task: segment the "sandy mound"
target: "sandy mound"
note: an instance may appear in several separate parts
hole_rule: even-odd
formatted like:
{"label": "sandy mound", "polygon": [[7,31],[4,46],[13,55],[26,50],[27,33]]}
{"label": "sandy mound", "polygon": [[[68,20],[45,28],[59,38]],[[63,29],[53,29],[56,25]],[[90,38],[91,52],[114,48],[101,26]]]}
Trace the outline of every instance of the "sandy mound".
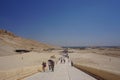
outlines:
{"label": "sandy mound", "polygon": [[53,46],[38,42],[33,40],[27,39],[20,37],[19,37],[8,31],[4,30],[0,30],[0,44],[1,42],[0,47],[0,56],[5,56],[10,55],[17,54],[16,51],[17,50],[21,50],[34,51],[39,52],[49,49],[54,49],[59,47],[57,47]]}

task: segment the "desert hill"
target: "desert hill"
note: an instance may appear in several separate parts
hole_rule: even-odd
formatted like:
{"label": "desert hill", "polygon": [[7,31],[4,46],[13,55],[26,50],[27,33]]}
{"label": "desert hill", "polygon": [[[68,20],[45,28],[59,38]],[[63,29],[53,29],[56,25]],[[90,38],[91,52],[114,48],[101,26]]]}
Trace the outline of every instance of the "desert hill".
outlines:
{"label": "desert hill", "polygon": [[49,45],[43,43],[28,39],[27,39],[17,36],[11,32],[10,32],[6,30],[0,30],[0,56],[4,56],[16,54],[21,52],[18,51],[23,51],[23,52],[27,51],[25,52],[30,51],[41,52],[41,51],[49,49],[53,49],[57,47]]}

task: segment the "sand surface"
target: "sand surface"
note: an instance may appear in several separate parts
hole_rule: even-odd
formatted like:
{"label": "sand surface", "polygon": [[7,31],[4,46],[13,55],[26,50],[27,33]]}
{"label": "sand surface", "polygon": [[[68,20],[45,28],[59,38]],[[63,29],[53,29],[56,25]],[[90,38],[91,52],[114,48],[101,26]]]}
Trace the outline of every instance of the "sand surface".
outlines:
{"label": "sand surface", "polygon": [[69,54],[71,58],[74,62],[78,64],[87,66],[99,69],[106,70],[113,73],[118,74],[120,75],[120,58],[113,57],[102,55],[91,53],[80,54],[76,53],[72,53],[70,54]]}
{"label": "sand surface", "polygon": [[[59,55],[62,50],[54,50],[51,52],[45,52],[41,53],[33,52],[22,54],[7,56],[1,56],[0,59],[0,80],[15,80],[23,77],[28,76],[39,71],[41,71],[41,65],[42,61],[47,61],[50,57],[54,55],[56,57],[55,60],[56,62],[57,60],[60,56],[61,55]],[[74,50],[74,52],[73,53],[69,53],[70,59],[76,64],[82,65],[85,66],[90,67],[101,70],[104,70],[113,74],[120,75],[120,58],[118,57],[114,57],[116,56],[112,57],[111,55],[109,56],[110,55],[105,55],[97,53],[90,52],[87,50],[88,51],[81,50],[83,51]]]}
{"label": "sand surface", "polygon": [[93,77],[92,77],[89,75],[85,73],[80,70],[76,69],[75,67],[71,66],[71,61],[66,58],[65,61],[65,63],[61,63],[60,61],[55,65],[55,69],[54,72],[52,72],[48,70],[44,71],[46,72],[41,72],[34,75],[28,77],[22,80],[39,80],[37,79],[42,80],[98,80],[96,79]]}
{"label": "sand surface", "polygon": [[21,54],[9,56],[0,57],[0,80],[5,80],[3,79],[10,80],[16,80],[16,79],[25,75],[27,75],[37,72],[38,69],[42,70],[41,69],[41,63],[44,61],[48,62],[47,61],[50,57],[54,55],[56,57],[58,56],[54,53],[43,53],[31,52],[29,53]]}

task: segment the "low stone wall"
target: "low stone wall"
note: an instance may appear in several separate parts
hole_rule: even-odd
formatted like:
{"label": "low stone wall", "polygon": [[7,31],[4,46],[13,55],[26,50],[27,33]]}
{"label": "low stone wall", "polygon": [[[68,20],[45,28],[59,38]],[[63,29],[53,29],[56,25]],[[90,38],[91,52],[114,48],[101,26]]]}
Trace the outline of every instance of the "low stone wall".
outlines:
{"label": "low stone wall", "polygon": [[29,76],[35,73],[42,71],[42,68],[40,64],[40,66],[38,65],[36,66],[26,67],[18,69],[10,70],[8,71],[4,71],[0,72],[0,80],[20,80],[25,77]]}
{"label": "low stone wall", "polygon": [[78,64],[74,64],[75,67],[81,70],[82,70],[87,73],[95,77],[99,80],[120,80],[120,75],[112,73],[107,71],[94,68],[85,66],[83,65]]}

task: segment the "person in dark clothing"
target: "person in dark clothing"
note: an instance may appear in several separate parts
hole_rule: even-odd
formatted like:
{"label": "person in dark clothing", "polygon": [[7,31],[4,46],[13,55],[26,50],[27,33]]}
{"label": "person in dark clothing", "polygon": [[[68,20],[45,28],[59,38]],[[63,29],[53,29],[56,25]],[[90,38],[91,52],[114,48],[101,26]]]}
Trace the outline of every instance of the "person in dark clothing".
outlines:
{"label": "person in dark clothing", "polygon": [[63,60],[62,61],[62,57],[59,58],[60,62],[61,64]]}
{"label": "person in dark clothing", "polygon": [[63,59],[62,61],[62,58],[60,62],[62,63]]}
{"label": "person in dark clothing", "polygon": [[71,60],[71,66],[73,66],[73,62]]}
{"label": "person in dark clothing", "polygon": [[50,71],[51,69],[51,60],[48,60],[48,65]]}
{"label": "person in dark clothing", "polygon": [[54,61],[52,61],[51,66],[52,71],[54,71],[54,65],[55,65]]}
{"label": "person in dark clothing", "polygon": [[48,60],[48,62],[49,70],[55,71],[54,70],[54,64],[55,64],[53,60]]}
{"label": "person in dark clothing", "polygon": [[65,59],[63,59],[64,64],[65,63]]}
{"label": "person in dark clothing", "polygon": [[45,72],[46,62],[43,62],[42,64],[42,68],[43,72]]}

